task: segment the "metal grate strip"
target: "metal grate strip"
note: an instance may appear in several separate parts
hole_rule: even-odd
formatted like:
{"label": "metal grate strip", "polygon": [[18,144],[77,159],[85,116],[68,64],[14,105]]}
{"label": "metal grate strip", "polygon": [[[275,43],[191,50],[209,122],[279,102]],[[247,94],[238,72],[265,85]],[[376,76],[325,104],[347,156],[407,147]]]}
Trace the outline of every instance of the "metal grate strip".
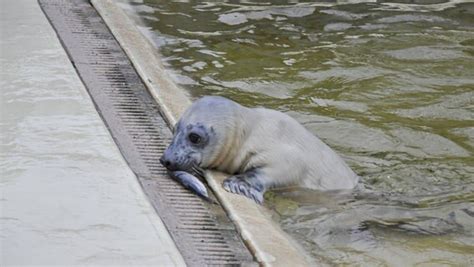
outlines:
{"label": "metal grate strip", "polygon": [[87,0],[39,0],[40,5],[56,31],[71,60],[119,148],[140,182],[150,201],[162,219],[189,267],[190,266],[217,265],[256,264],[248,250],[243,243],[233,224],[229,220],[221,206],[209,204],[183,188],[166,175],[166,171],[157,161],[172,137],[169,127],[160,115],[158,107],[138,76],[135,70],[101,18]]}

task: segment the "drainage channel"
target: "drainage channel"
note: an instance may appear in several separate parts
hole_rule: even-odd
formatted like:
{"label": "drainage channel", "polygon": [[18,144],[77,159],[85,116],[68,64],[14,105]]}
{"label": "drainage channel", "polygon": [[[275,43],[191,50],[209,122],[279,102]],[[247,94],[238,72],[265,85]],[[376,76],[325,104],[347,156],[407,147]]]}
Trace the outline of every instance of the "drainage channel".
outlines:
{"label": "drainage channel", "polygon": [[39,0],[39,4],[52,25],[89,93],[97,109],[124,157],[136,175],[143,189],[167,228],[188,266],[221,265],[256,265],[255,261],[221,206],[208,203],[188,191],[168,177],[164,168],[160,165],[158,160],[172,137],[172,133],[161,115],[158,106],[150,95],[127,57],[99,15],[87,0]]}

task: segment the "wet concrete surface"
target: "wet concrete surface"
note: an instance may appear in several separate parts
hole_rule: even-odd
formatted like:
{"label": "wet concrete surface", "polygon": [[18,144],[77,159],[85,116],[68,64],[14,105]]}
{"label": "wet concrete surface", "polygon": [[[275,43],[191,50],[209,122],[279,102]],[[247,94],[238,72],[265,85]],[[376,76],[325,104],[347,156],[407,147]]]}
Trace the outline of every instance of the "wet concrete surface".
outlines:
{"label": "wet concrete surface", "polygon": [[18,265],[138,265],[183,266],[184,262],[164,226],[144,195],[134,175],[125,162],[96,111],[85,89],[51,27],[35,1],[3,1],[0,8],[1,44],[1,71],[0,86],[2,90],[1,104],[0,203],[0,266]]}

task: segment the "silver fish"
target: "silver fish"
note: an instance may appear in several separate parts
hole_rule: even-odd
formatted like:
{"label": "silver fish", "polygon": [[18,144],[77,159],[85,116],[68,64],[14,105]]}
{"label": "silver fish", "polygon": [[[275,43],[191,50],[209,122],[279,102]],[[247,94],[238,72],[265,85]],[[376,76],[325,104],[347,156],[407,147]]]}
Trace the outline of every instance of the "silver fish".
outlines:
{"label": "silver fish", "polygon": [[214,201],[209,197],[207,189],[205,185],[195,176],[187,172],[183,171],[172,171],[168,173],[171,177],[180,183],[186,188],[190,190],[206,200],[211,202],[214,203]]}

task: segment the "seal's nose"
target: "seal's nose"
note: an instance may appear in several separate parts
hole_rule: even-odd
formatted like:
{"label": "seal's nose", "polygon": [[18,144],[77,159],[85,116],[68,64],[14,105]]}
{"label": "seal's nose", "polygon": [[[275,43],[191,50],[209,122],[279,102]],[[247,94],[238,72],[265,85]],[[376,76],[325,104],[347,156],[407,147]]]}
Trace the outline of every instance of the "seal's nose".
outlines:
{"label": "seal's nose", "polygon": [[163,155],[159,160],[162,165],[169,170],[175,170],[176,168],[175,164],[173,162],[168,159]]}
{"label": "seal's nose", "polygon": [[164,154],[159,160],[162,165],[167,168],[171,165],[171,162],[168,160],[164,158]]}

